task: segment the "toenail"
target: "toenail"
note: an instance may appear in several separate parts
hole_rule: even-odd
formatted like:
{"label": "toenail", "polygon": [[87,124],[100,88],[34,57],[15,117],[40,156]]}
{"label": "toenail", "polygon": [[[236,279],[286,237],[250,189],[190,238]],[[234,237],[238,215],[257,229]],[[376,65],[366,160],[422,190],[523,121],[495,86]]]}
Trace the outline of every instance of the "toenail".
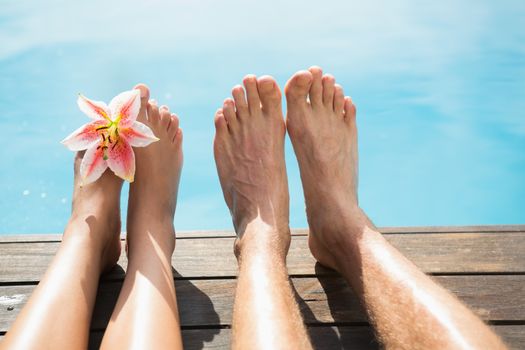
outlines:
{"label": "toenail", "polygon": [[318,74],[322,74],[322,70],[321,68],[317,66],[314,66],[310,68],[310,71],[320,73]]}
{"label": "toenail", "polygon": [[168,107],[165,105],[163,105],[159,108],[162,110],[168,110]]}
{"label": "toenail", "polygon": [[269,78],[259,79],[258,83],[262,85],[263,86],[273,86],[274,81],[272,80],[274,79],[272,79],[268,77]]}
{"label": "toenail", "polygon": [[152,104],[156,105],[157,103],[158,102],[154,99],[150,99],[149,102],[151,104]]}

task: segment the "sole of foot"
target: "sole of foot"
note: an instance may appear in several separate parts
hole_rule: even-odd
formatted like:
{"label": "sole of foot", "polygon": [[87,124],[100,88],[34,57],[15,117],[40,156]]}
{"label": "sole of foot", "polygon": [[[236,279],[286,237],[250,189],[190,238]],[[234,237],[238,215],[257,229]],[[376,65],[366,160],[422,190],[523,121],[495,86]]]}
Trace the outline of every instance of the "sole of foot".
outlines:
{"label": "sole of foot", "polygon": [[222,107],[217,110],[215,117],[216,133],[214,143],[214,154],[220,181],[226,203],[230,211],[238,238],[235,248],[237,253],[245,240],[257,232],[262,232],[256,239],[261,244],[271,238],[279,249],[287,251],[289,243],[289,230],[288,226],[289,202],[284,150],[285,125],[282,113],[281,100],[281,93],[275,80],[268,76],[257,78],[251,74],[243,79],[243,86],[235,86],[232,91],[233,98],[226,99]]}
{"label": "sole of foot", "polygon": [[348,223],[353,221],[360,211],[358,207],[357,196],[358,166],[356,109],[350,97],[344,95],[343,88],[336,83],[332,75],[324,75],[320,67],[312,67],[308,70],[297,72],[287,83],[285,89],[288,109],[286,119],[286,125],[298,162],[305,196],[307,216],[310,229],[309,244],[312,254],[322,265],[337,269],[336,261],[332,252],[334,248],[339,246],[349,232]]}

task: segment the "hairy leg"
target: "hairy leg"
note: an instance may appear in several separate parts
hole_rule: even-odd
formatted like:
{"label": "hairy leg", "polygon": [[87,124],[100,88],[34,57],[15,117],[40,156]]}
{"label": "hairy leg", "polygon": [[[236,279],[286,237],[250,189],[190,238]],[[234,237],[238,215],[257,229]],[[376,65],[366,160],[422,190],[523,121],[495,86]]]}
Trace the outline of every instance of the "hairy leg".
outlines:
{"label": "hairy leg", "polygon": [[44,346],[53,349],[82,349],[88,346],[89,328],[100,275],[115,265],[120,255],[120,215],[119,204],[122,181],[108,170],[96,182],[80,187],[79,169],[83,154],[76,154],[74,170],[75,177],[71,218],[64,232],[60,246],[45,274],[0,345],[0,349],[40,349]]}
{"label": "hairy leg", "polygon": [[386,241],[359,207],[357,197],[358,164],[356,116],[355,107],[349,97],[344,97],[343,89],[336,84],[333,76],[323,75],[320,68],[313,67],[306,71],[299,72],[290,79],[285,89],[288,106],[287,127],[299,164],[306,202],[308,220],[310,228],[309,243],[312,254],[322,264],[337,270],[343,275],[363,302],[381,340],[387,348],[404,349],[419,349],[470,348],[489,349],[505,348],[503,343],[485,324],[452,295],[423,273],[412,263]]}
{"label": "hairy leg", "polygon": [[128,267],[125,279],[118,301],[103,339],[101,348],[114,349],[134,348],[139,349],[182,349],[182,344],[174,281],[171,264],[171,259],[175,246],[175,232],[173,224],[179,180],[182,167],[182,131],[179,127],[178,117],[170,113],[167,107],[163,106],[159,109],[155,103],[148,103],[149,91],[145,85],[137,85],[141,92],[141,110],[137,120],[149,126],[160,140],[144,148],[135,149],[136,159],[136,171],[135,182],[131,184],[128,207],[127,240]]}
{"label": "hairy leg", "polygon": [[281,93],[274,79],[267,76],[257,79],[253,76],[248,76],[243,80],[246,91],[239,85],[232,90],[233,99],[226,99],[222,108],[217,111],[215,118],[216,134],[214,144],[215,159],[225,200],[231,213],[235,229],[238,237],[234,247],[239,265],[239,274],[234,307],[232,344],[234,349],[304,349],[311,348],[288,278],[286,267],[286,257],[290,242],[290,235],[288,223],[289,207],[288,189],[284,156],[284,144],[285,128],[281,108]]}

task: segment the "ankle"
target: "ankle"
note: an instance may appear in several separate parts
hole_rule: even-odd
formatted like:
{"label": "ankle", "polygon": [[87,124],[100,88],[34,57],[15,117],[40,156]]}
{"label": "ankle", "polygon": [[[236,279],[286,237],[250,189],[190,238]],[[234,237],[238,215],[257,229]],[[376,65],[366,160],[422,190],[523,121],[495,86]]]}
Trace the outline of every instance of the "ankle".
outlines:
{"label": "ankle", "polygon": [[120,234],[120,229],[121,225],[119,216],[111,216],[106,213],[77,213],[73,212],[70,218],[63,235],[63,241],[69,240],[77,242],[94,243],[101,247],[105,246],[116,234]]}
{"label": "ankle", "polygon": [[141,255],[161,254],[166,257],[172,258],[176,242],[174,229],[172,221],[164,222],[151,222],[150,220],[148,225],[144,225],[128,222],[128,229],[126,243],[128,257]]}
{"label": "ankle", "polygon": [[90,232],[80,229],[68,232],[68,228],[67,228],[63,235],[59,248],[59,252],[65,253],[75,257],[81,256],[86,258],[89,262],[90,268],[97,270],[102,271],[104,263],[103,260],[105,251],[110,244],[107,240],[98,238],[98,232]]}
{"label": "ankle", "polygon": [[[356,206],[351,206],[342,211],[330,210],[331,215],[326,215],[321,217],[317,216],[314,220],[309,220],[309,224],[310,230],[314,235],[322,237],[322,242],[325,247],[334,254],[341,250],[345,251],[362,237],[365,231],[377,230],[360,207]],[[308,215],[309,218],[314,216]]]}
{"label": "ankle", "polygon": [[234,249],[235,254],[239,262],[248,260],[251,257],[270,257],[279,261],[285,261],[289,249],[291,238],[288,226],[282,227],[271,226],[261,220],[252,220],[243,230],[238,233],[238,237],[235,242]]}
{"label": "ankle", "polygon": [[359,217],[355,217],[346,223],[338,235],[331,235],[326,245],[333,255],[338,271],[344,274],[348,267],[352,268],[361,266],[361,260],[365,251],[379,242],[384,240],[383,236],[371,222],[363,212]]}

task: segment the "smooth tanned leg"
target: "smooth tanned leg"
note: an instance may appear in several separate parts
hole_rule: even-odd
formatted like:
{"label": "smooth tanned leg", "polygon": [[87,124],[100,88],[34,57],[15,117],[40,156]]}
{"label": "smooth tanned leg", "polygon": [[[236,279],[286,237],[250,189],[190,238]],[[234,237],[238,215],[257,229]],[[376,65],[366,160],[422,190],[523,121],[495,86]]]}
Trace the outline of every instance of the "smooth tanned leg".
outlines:
{"label": "smooth tanned leg", "polygon": [[288,278],[286,267],[286,257],[290,242],[288,219],[289,211],[289,201],[284,152],[285,127],[281,109],[281,94],[274,79],[267,76],[257,79],[253,76],[247,76],[244,80],[245,89],[239,85],[232,90],[233,99],[226,99],[222,108],[217,111],[215,118],[216,134],[214,144],[214,153],[224,197],[232,216],[234,226],[238,237],[234,247],[239,265],[239,274],[234,306],[232,343],[233,349],[306,349],[311,348]]}
{"label": "smooth tanned leg", "polygon": [[322,264],[337,270],[343,275],[362,301],[381,341],[388,349],[505,349],[504,343],[477,317],[451,294],[432,280],[386,241],[359,207],[357,199],[358,159],[357,145],[356,110],[350,98],[344,96],[342,88],[335,84],[334,78],[328,75],[323,76],[320,68],[313,67],[308,70],[296,73],[287,84],[285,90],[288,106],[286,125],[299,163],[306,203],[308,220],[310,229],[309,244],[312,254]]}
{"label": "smooth tanned leg", "polygon": [[78,153],[75,159],[74,173],[75,177],[71,218],[64,232],[61,244],[47,271],[1,343],[0,349],[83,349],[88,347],[89,328],[99,280],[101,273],[110,269],[115,265],[120,255],[120,213],[119,204],[122,181],[108,170],[96,182],[80,187],[79,169],[83,154]]}
{"label": "smooth tanned leg", "polygon": [[135,182],[131,184],[128,207],[127,240],[128,267],[124,283],[116,306],[103,339],[101,348],[114,349],[182,349],[180,326],[171,262],[171,258],[175,247],[175,233],[173,225],[177,193],[182,163],[182,133],[177,116],[170,113],[167,107],[163,106],[159,109],[155,103],[148,103],[149,91],[145,85],[138,85],[141,92],[141,110],[137,120],[149,126],[160,140],[144,148],[135,148],[136,170]]}

